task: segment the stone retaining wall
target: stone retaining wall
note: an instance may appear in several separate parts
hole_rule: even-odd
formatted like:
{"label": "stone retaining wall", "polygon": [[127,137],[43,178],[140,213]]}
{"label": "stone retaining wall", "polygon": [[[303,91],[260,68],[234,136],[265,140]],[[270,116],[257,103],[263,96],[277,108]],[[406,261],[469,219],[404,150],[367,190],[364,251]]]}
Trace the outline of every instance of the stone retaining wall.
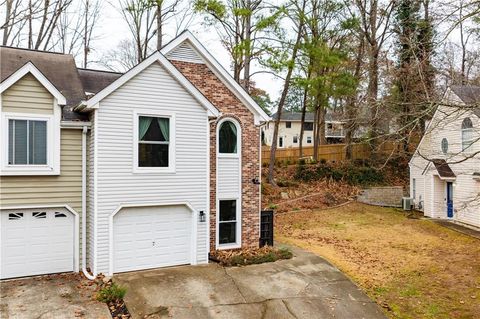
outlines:
{"label": "stone retaining wall", "polygon": [[359,202],[373,205],[391,207],[402,207],[401,202],[402,198],[404,195],[404,191],[402,186],[393,186],[389,187],[373,187],[365,189],[358,195],[357,200]]}

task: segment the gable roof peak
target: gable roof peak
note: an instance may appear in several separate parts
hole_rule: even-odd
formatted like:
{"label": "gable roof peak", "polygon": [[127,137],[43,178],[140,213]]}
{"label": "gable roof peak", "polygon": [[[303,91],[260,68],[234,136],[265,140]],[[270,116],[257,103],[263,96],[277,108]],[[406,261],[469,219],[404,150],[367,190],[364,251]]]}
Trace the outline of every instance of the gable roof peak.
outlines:
{"label": "gable roof peak", "polygon": [[254,115],[256,124],[258,124],[271,120],[271,119],[246,91],[240,84],[236,82],[233,78],[203,45],[189,30],[185,30],[179,35],[168,43],[161,49],[161,53],[166,56],[183,43],[187,41],[198,54],[205,62],[209,68],[231,91]]}

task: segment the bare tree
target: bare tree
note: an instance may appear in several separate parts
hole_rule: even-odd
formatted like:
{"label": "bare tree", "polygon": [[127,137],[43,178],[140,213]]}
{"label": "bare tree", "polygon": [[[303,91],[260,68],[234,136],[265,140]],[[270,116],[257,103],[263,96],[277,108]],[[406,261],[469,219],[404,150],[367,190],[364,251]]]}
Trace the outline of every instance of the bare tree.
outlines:
{"label": "bare tree", "polygon": [[391,18],[396,6],[396,0],[383,2],[380,0],[355,0],[355,4],[360,21],[360,31],[365,39],[367,48],[368,60],[368,75],[367,102],[369,106],[371,115],[371,133],[374,139],[379,133],[379,105],[378,101],[379,85],[379,61],[380,53],[391,30]]}
{"label": "bare tree", "polygon": [[296,26],[296,38],[291,48],[291,55],[288,60],[284,61],[287,71],[281,96],[278,104],[277,115],[275,122],[272,144],[270,152],[270,159],[268,175],[268,180],[270,184],[276,185],[274,178],[274,169],[278,135],[279,127],[283,109],[289,89],[294,68],[298,53],[305,30],[305,14],[306,0],[303,0],[301,6],[296,2],[294,3],[293,12],[290,16]]}

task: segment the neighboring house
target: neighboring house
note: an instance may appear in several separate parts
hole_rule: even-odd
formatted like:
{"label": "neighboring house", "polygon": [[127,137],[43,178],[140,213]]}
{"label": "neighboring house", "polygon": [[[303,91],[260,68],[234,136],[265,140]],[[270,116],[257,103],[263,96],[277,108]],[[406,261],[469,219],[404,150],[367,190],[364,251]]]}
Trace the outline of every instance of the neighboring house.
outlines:
{"label": "neighboring house", "polygon": [[73,56],[5,47],[0,48],[1,73],[0,126],[2,142],[0,212],[1,248],[0,279],[70,271],[90,269],[93,275],[177,265],[207,263],[209,251],[259,246],[260,216],[260,125],[270,119],[242,88],[229,75],[191,33],[185,32],[170,43],[124,74],[76,68]]}
{"label": "neighboring house", "polygon": [[410,195],[414,200],[416,209],[422,210],[427,217],[449,219],[473,226],[480,227],[480,106],[480,87],[465,86],[453,86],[447,90],[444,101],[437,109],[432,119],[426,128],[426,132],[409,164],[410,168]]}
{"label": "neighboring house", "polygon": [[[277,146],[279,148],[299,147],[299,142],[301,127],[301,121],[302,113],[298,112],[285,112],[280,119]],[[344,126],[344,122],[338,114],[328,112],[326,115],[325,126],[325,135],[328,141],[332,143],[337,142],[342,142],[345,136]],[[305,118],[303,142],[303,146],[313,146],[314,126],[314,112],[309,112],[305,114]],[[262,127],[262,140],[264,145],[271,146],[272,144],[276,116],[276,112],[272,117],[272,120]]]}

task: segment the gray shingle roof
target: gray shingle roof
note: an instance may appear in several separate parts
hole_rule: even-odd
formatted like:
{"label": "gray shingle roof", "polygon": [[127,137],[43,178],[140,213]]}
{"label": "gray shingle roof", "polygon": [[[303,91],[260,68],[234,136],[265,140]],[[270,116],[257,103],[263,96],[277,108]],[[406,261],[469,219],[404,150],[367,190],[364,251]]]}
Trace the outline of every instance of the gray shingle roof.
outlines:
{"label": "gray shingle roof", "polygon": [[96,70],[88,69],[83,69],[79,68],[78,72],[85,92],[90,93],[96,94],[119,78],[123,73],[112,72]]}
{"label": "gray shingle roof", "polygon": [[32,62],[35,66],[65,97],[67,101],[67,105],[63,107],[62,116],[63,120],[86,120],[86,115],[74,112],[72,108],[82,101],[85,97],[83,87],[79,77],[73,56],[68,54],[62,54],[9,47],[0,47],[0,81],[2,82],[28,62]]}
{"label": "gray shingle roof", "polygon": [[444,159],[433,159],[432,161],[434,165],[440,176],[440,177],[445,178],[455,178],[456,176],[448,164]]}
{"label": "gray shingle roof", "polygon": [[88,115],[73,111],[74,107],[87,98],[85,92],[93,93],[95,94],[120,77],[123,74],[113,72],[85,69],[77,69],[73,55],[9,47],[0,46],[0,82],[2,82],[19,69],[29,62],[33,63],[38,70],[64,95],[67,101],[67,105],[62,108],[62,120],[77,120],[84,121],[88,120]]}
{"label": "gray shingle roof", "polygon": [[[452,84],[451,89],[465,104],[473,105],[471,104],[478,104],[480,105],[480,86],[468,85],[453,85]],[[480,117],[480,106],[478,106],[473,110],[473,111],[476,116]]]}

